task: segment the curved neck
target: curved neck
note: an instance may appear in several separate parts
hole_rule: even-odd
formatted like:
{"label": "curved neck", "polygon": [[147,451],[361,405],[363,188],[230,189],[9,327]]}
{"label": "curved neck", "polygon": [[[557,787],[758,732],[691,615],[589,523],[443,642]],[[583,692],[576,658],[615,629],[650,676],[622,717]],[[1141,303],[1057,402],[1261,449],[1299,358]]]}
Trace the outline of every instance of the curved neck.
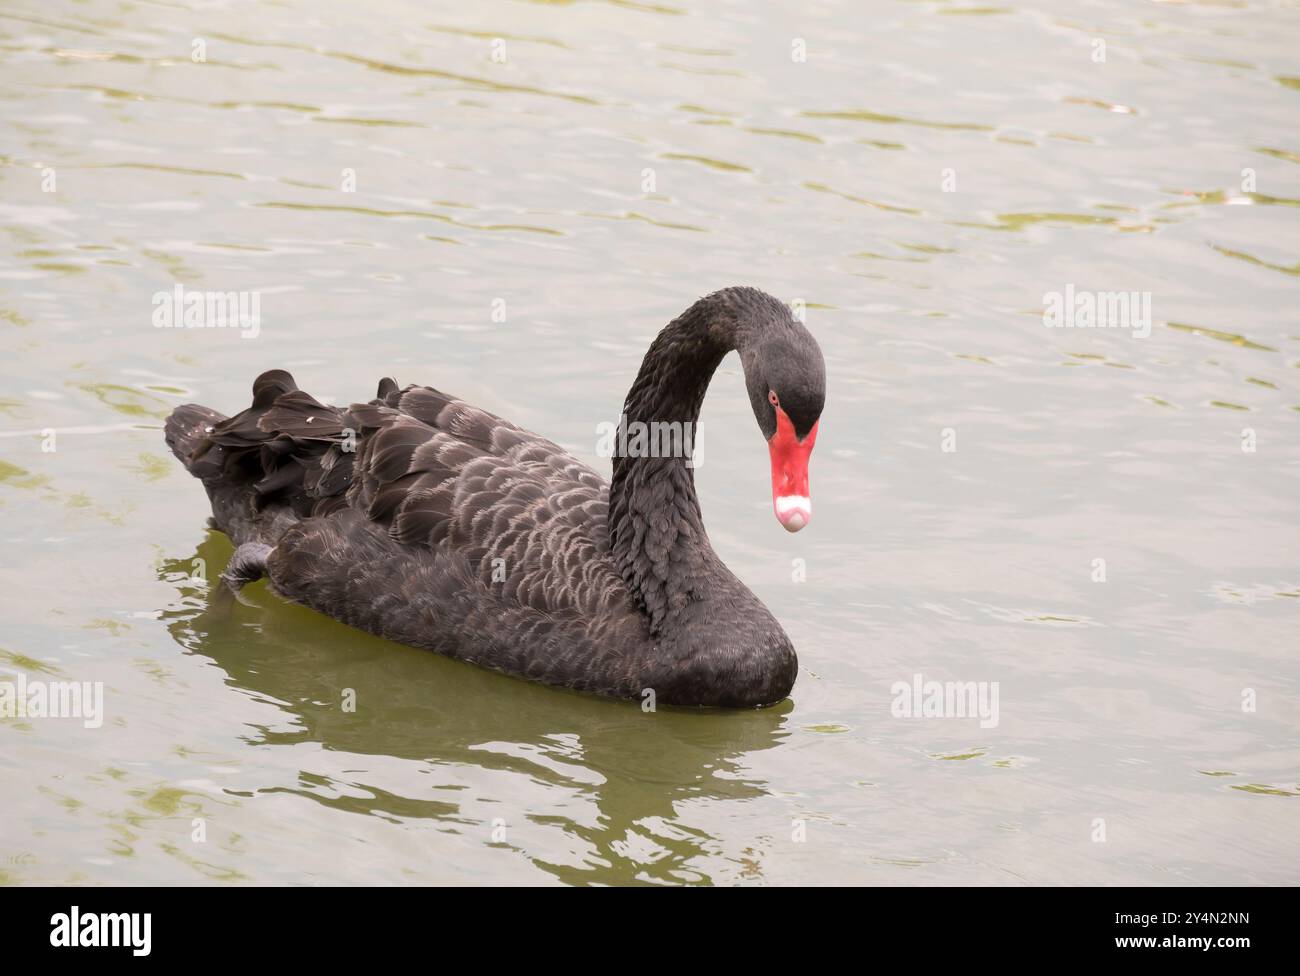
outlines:
{"label": "curved neck", "polygon": [[[710,546],[703,524],[688,452],[695,439],[700,408],[712,376],[726,353],[739,348],[743,352],[756,328],[753,312],[757,303],[776,304],[775,299],[751,288],[732,288],[702,298],[664,328],[651,345],[625,401],[621,423],[620,450],[615,452],[609,502],[609,525],[612,556],[619,571],[650,620],[652,632],[670,631],[675,618],[692,603],[704,599],[723,581],[732,579]],[[663,445],[675,445],[674,456],[664,456]]]}

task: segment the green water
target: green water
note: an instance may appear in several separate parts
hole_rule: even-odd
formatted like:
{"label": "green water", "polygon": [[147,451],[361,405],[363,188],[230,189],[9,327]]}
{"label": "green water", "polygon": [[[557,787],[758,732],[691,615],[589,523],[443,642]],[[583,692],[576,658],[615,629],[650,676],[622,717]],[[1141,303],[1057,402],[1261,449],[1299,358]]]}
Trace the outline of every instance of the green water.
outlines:
{"label": "green water", "polygon": [[[800,3],[168,4],[15,0],[0,17],[0,679],[103,681],[103,727],[71,719],[0,718],[0,882],[8,883],[1191,884],[1300,882],[1300,492],[1300,227],[1300,15],[1292,4]],[[279,366],[331,403],[370,398],[380,376],[436,385],[550,437],[604,472],[595,426],[614,418],[651,336],[699,294],[743,282],[803,304],[828,361],[828,401],[812,466],[815,521],[792,537],[772,519],[766,454],[731,357],[704,405],[700,496],[714,547],[786,625],[803,665],[790,702],[758,713],[653,712],[534,686],[372,638],[250,587],[248,606],[215,604],[209,586],[231,549],[207,524],[205,495],[162,445],[161,420],[178,402],[241,409],[257,372]],[[260,293],[261,333],[153,328],[153,294],[183,287]],[[1151,334],[1044,327],[1044,294],[1065,289],[1151,293]],[[891,685],[924,679],[999,683],[1000,720],[894,718]]]}

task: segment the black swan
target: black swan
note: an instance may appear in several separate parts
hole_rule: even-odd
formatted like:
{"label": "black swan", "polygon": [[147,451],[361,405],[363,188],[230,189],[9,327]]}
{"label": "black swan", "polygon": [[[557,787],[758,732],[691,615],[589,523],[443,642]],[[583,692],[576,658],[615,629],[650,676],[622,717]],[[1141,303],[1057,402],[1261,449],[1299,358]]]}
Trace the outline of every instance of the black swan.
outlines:
{"label": "black swan", "polygon": [[[797,658],[787,635],[766,608],[721,562],[705,535],[689,459],[629,450],[614,457],[611,484],[552,442],[432,388],[381,380],[375,400],[341,409],[322,404],[298,388],[287,371],[270,370],[253,382],[253,406],[230,418],[196,404],[178,406],[165,423],[167,445],[208,491],[216,526],[237,545],[222,579],[235,588],[266,575],[277,593],[365,631],[531,680],[603,695],[683,706],[760,707],[784,700],[796,680]],[[818,343],[783,303],[754,288],[732,287],[702,298],[664,328],[651,345],[625,401],[621,424],[696,423],[709,380],[727,352],[738,350],[753,411],[770,448],[774,510],[784,528],[797,531],[809,522],[808,463],[824,401],[825,369]]]}

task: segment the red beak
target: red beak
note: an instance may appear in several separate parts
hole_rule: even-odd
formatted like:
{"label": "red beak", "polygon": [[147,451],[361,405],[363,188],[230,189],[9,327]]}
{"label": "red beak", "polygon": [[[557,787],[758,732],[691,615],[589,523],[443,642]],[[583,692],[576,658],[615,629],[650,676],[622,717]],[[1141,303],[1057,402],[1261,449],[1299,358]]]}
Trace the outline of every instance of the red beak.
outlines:
{"label": "red beak", "polygon": [[815,424],[802,440],[797,439],[792,421],[778,405],[776,409],[777,431],[768,441],[771,460],[773,506],[778,520],[788,532],[797,532],[811,521],[811,501],[809,491],[808,461],[817,437],[819,422]]}

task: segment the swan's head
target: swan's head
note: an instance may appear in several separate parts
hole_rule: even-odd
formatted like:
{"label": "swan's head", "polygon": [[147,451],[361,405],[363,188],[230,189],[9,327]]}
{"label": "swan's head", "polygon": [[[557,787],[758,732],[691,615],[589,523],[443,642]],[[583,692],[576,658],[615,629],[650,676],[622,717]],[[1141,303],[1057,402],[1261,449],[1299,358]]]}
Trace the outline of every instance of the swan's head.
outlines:
{"label": "swan's head", "polygon": [[766,330],[756,347],[745,350],[742,356],[747,388],[756,419],[770,449],[773,506],[777,519],[788,532],[798,532],[811,521],[811,501],[809,489],[809,459],[817,438],[818,426],[825,399],[825,366],[819,346],[805,327],[791,318],[777,327]]}

